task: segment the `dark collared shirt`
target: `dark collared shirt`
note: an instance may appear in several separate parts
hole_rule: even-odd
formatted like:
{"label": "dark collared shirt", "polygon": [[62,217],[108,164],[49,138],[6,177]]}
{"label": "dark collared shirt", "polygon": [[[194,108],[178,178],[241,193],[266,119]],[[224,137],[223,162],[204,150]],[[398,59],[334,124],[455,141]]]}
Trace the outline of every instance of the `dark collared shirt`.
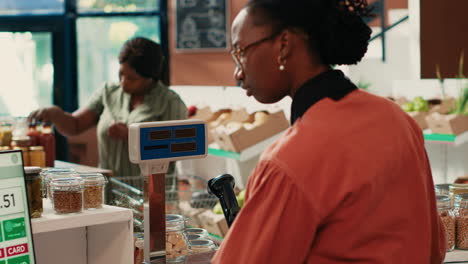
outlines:
{"label": "dark collared shirt", "polygon": [[336,101],[340,100],[349,93],[358,88],[339,70],[329,70],[318,75],[304,83],[297,91],[292,102],[291,115],[291,125],[309,109],[313,105],[322,99],[328,97]]}

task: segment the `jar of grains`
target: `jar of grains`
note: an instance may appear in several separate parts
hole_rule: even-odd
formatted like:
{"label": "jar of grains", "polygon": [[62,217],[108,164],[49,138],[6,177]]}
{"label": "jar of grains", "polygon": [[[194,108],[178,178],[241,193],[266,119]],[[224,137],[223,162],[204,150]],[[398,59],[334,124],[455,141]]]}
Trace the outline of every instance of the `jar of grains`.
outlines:
{"label": "jar of grains", "polygon": [[446,238],[447,242],[446,249],[448,251],[453,251],[455,244],[455,216],[453,211],[451,208],[451,200],[449,196],[445,195],[436,195],[438,211],[442,223],[444,226],[446,234]]}
{"label": "jar of grains", "polygon": [[455,195],[454,202],[454,208],[456,223],[456,240],[455,244],[457,249],[468,249],[468,194],[459,194]]}
{"label": "jar of grains", "polygon": [[56,213],[59,214],[78,213],[82,211],[83,203],[83,180],[74,176],[73,178],[56,178],[51,180],[49,184],[52,197],[52,201],[53,207]]}
{"label": "jar of grains", "polygon": [[78,173],[72,168],[48,168],[50,169],[46,169],[41,172],[41,176],[43,180],[43,185],[44,197],[48,198],[52,198],[51,196],[50,187],[50,183],[52,179],[67,178],[69,178],[78,177]]}
{"label": "jar of grains", "polygon": [[79,173],[79,176],[83,179],[84,185],[84,209],[93,209],[102,208],[104,197],[104,188],[107,182],[107,180],[102,174],[98,173]]}
{"label": "jar of grains", "polygon": [[27,194],[29,209],[29,213],[31,218],[38,218],[42,216],[43,209],[42,192],[42,181],[40,175],[39,175],[41,170],[40,167],[24,167],[26,183]]}
{"label": "jar of grains", "polygon": [[167,263],[175,263],[184,262],[188,254],[189,247],[188,246],[188,241],[184,232],[185,226],[185,220],[183,216],[174,214],[166,214],[166,259]]}

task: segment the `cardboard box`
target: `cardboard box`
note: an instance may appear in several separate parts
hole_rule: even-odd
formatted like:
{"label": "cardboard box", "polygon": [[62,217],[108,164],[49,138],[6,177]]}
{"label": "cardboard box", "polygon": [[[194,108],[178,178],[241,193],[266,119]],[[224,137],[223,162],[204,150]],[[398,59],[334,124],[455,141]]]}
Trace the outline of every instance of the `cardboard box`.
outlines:
{"label": "cardboard box", "polygon": [[429,112],[430,114],[436,112],[442,114],[447,114],[451,112],[455,107],[455,98],[451,97],[448,97],[444,99],[432,98],[434,99],[429,99],[428,102],[430,106],[430,110]]}
{"label": "cardboard box", "polygon": [[455,114],[443,115],[436,112],[427,116],[426,119],[428,126],[433,133],[458,135],[468,130],[468,115],[459,115]]}
{"label": "cardboard box", "polygon": [[200,208],[193,208],[190,206],[190,202],[186,201],[184,201],[179,203],[179,207],[180,211],[183,216],[188,217],[188,225],[192,227],[202,227],[202,224],[199,218],[200,213],[201,214],[208,209]]}
{"label": "cardboard box", "polygon": [[[266,139],[275,135],[285,130],[290,126],[289,122],[286,118],[284,112],[281,110],[277,110],[273,112],[269,112],[265,121],[258,125],[254,126],[255,121],[254,119],[255,113],[251,114],[244,124],[232,127],[221,127],[213,131],[215,137],[215,141],[221,149],[234,152],[239,152]],[[250,127],[246,126],[250,123]]]}
{"label": "cardboard box", "polygon": [[408,116],[409,115],[415,120],[419,127],[423,130],[427,128],[428,128],[428,123],[427,125],[426,117],[428,114],[428,112],[408,112]]}
{"label": "cardboard box", "polygon": [[220,214],[214,214],[211,210],[207,210],[197,216],[199,217],[202,227],[202,228],[206,229],[209,233],[223,237],[227,234],[228,228],[224,215]]}
{"label": "cardboard box", "polygon": [[207,125],[207,144],[210,144],[214,142],[213,129],[217,128],[216,127],[224,125],[230,122],[242,122],[250,117],[245,108],[229,109],[230,108],[221,109],[213,113],[209,107],[204,107],[197,110],[196,114],[189,119],[200,119],[205,121]]}

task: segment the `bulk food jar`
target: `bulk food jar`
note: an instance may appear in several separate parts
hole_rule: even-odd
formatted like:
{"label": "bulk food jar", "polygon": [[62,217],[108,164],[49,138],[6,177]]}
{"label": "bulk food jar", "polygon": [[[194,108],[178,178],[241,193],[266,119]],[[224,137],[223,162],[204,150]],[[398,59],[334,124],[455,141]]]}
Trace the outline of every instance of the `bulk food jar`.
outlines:
{"label": "bulk food jar", "polygon": [[51,180],[49,184],[52,197],[52,201],[53,207],[56,213],[59,214],[78,213],[82,211],[83,205],[83,189],[84,187],[82,179],[75,177],[71,178],[56,178]]}
{"label": "bulk food jar", "polygon": [[166,261],[169,263],[175,263],[184,262],[188,254],[188,241],[184,232],[185,226],[185,220],[183,216],[174,214],[167,214],[166,217]]}
{"label": "bulk food jar", "polygon": [[83,179],[84,185],[84,209],[93,209],[102,208],[103,203],[104,199],[104,188],[107,182],[107,180],[102,174],[98,173],[80,173],[79,176]]}
{"label": "bulk food jar", "polygon": [[452,205],[454,201],[454,196],[458,194],[468,193],[468,184],[463,184],[455,183],[451,185],[450,184],[449,191],[450,189],[450,194],[452,201]]}
{"label": "bulk food jar", "polygon": [[42,181],[40,175],[41,167],[24,167],[26,183],[27,195],[29,208],[30,218],[37,218],[41,217],[43,212],[42,189]]}
{"label": "bulk food jar", "polygon": [[450,193],[450,188],[451,184],[436,184],[435,187],[435,191],[436,195],[449,195]]}
{"label": "bulk food jar", "polygon": [[78,177],[78,174],[74,169],[70,168],[49,168],[51,169],[46,169],[41,171],[41,176],[43,180],[43,189],[44,193],[43,193],[45,198],[51,198],[50,187],[50,181],[53,179],[63,178]]}
{"label": "bulk food jar", "polygon": [[468,194],[459,194],[455,195],[454,202],[454,208],[456,223],[456,248],[461,249],[468,249]]}
{"label": "bulk food jar", "polygon": [[451,200],[449,196],[445,195],[436,195],[439,216],[444,227],[446,234],[446,238],[447,242],[446,249],[448,251],[453,251],[455,244],[455,216],[453,211],[451,208]]}
{"label": "bulk food jar", "polygon": [[206,239],[198,239],[196,240],[191,240],[190,243],[190,253],[191,255],[210,252],[215,252],[217,248],[213,241]]}

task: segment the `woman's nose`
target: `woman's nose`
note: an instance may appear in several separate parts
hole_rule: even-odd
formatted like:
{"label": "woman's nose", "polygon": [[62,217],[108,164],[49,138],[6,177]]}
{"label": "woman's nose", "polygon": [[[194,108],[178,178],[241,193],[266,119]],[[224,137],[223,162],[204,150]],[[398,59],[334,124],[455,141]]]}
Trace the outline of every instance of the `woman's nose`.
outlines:
{"label": "woman's nose", "polygon": [[237,66],[236,66],[234,70],[234,74],[233,74],[235,79],[238,81],[242,81],[244,77],[244,73],[242,68]]}

